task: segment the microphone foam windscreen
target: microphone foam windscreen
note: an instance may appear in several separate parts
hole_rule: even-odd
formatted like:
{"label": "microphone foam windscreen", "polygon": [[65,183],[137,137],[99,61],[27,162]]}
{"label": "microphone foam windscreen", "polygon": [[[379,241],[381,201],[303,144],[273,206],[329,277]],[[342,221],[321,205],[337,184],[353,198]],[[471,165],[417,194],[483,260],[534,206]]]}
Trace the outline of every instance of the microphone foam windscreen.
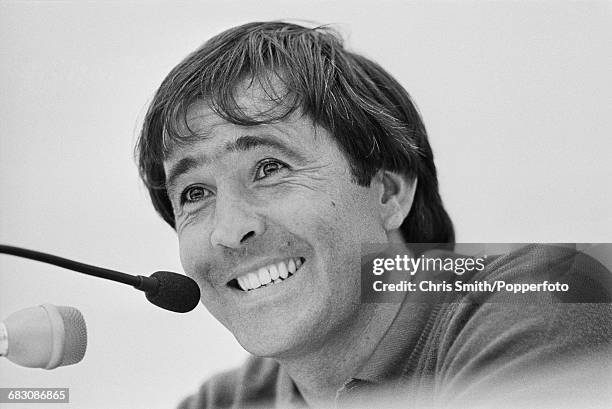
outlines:
{"label": "microphone foam windscreen", "polygon": [[176,273],[165,271],[159,271],[152,274],[151,277],[156,278],[159,282],[159,286],[156,292],[149,291],[145,293],[147,299],[154,304],[162,308],[175,312],[188,312],[194,309],[198,304],[200,297],[200,292],[199,287],[196,282],[187,276]]}
{"label": "microphone foam windscreen", "polygon": [[85,354],[87,345],[87,331],[85,321],[80,311],[75,308],[66,306],[56,306],[63,321],[65,330],[65,337],[62,360],[59,366],[72,365],[82,360]]}

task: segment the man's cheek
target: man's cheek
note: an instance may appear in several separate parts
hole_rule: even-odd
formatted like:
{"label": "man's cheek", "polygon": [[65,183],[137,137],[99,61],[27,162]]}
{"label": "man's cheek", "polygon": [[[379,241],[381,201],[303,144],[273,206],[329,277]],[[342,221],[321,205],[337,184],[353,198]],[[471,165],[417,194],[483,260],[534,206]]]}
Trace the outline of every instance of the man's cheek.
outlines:
{"label": "man's cheek", "polygon": [[179,238],[179,250],[181,263],[186,274],[197,281],[198,266],[203,262],[202,258],[203,258],[205,247],[202,245],[201,240],[188,234],[183,233]]}

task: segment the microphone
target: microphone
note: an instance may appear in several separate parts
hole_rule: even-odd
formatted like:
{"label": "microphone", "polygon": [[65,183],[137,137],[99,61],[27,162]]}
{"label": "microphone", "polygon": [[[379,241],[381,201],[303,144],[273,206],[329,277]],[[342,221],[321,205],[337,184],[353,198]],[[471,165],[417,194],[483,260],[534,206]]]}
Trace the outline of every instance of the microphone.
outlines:
{"label": "microphone", "polygon": [[78,262],[49,254],[7,245],[0,245],[0,253],[2,253],[43,262],[86,274],[130,285],[144,292],[147,299],[153,304],[170,311],[184,313],[193,310],[198,304],[200,297],[199,287],[195,281],[184,275],[166,271],[158,271],[147,277],[139,275],[135,276]]}
{"label": "microphone", "polygon": [[55,369],[59,366],[66,366],[80,362],[85,355],[87,343],[87,333],[85,321],[80,311],[73,307],[45,304],[35,307],[26,308],[11,314],[5,321],[0,323],[0,356],[5,357],[17,365],[33,368]]}

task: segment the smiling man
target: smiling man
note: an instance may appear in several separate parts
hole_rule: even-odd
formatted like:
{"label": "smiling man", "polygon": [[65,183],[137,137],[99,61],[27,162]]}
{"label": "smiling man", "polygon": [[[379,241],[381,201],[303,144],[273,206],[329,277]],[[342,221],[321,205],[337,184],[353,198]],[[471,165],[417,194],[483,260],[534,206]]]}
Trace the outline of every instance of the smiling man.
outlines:
{"label": "smiling man", "polygon": [[[206,137],[173,149],[164,163],[168,181],[168,195],[173,207],[183,266],[202,288],[204,301],[211,313],[233,332],[241,344],[253,354],[290,359],[297,356],[311,355],[310,362],[322,361],[321,353],[337,355],[346,350],[346,338],[364,334],[373,318],[394,318],[397,308],[379,307],[359,303],[360,243],[370,240],[387,241],[385,226],[396,230],[400,225],[389,221],[398,212],[408,213],[413,191],[405,179],[392,174],[379,176],[369,188],[354,183],[349,164],[326,130],[315,125],[305,116],[296,111],[279,122],[250,127],[230,123],[220,117],[203,102],[193,104],[187,112],[187,128]],[[255,115],[270,108],[264,91],[251,85],[252,91],[239,92],[237,102],[248,113]],[[380,201],[384,193],[383,179],[397,191],[384,202]],[[313,368],[319,375],[322,368]]]}
{"label": "smiling man", "polygon": [[[509,374],[519,374],[528,352],[545,343],[554,346],[530,362],[540,363],[563,348],[580,344],[584,339],[561,333],[552,340],[525,338],[525,333],[534,333],[560,312],[556,306],[529,308],[498,308],[497,303],[477,309],[439,299],[435,302],[365,303],[361,296],[362,244],[369,243],[394,244],[412,255],[409,243],[437,243],[436,248],[453,248],[454,230],[439,196],[433,156],[421,118],[405,90],[377,64],[345,49],[338,35],[328,28],[307,28],[288,23],[270,22],[245,24],[217,35],[181,62],[162,83],[150,106],[137,147],[140,170],[157,211],[177,232],[184,271],[200,285],[203,304],[253,356],[242,368],[212,378],[197,394],[184,401],[181,407],[326,407],[341,404],[356,405],[356,397],[404,396],[432,403],[432,385],[463,384],[460,380],[490,376],[490,362],[477,360],[487,350]],[[600,341],[587,343],[593,350],[610,340],[608,310],[580,311],[581,317],[593,318],[581,336],[597,333]],[[518,269],[498,267],[493,273],[510,276]],[[508,354],[499,351],[499,339],[513,345]],[[526,259],[539,250],[532,249],[513,257]]]}

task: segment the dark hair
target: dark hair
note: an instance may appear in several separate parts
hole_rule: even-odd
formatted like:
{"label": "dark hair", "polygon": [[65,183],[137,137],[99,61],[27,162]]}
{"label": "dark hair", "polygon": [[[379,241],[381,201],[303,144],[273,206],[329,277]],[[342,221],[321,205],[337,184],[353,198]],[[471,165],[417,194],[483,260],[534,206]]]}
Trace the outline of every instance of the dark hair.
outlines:
{"label": "dark hair", "polygon": [[[345,49],[339,34],[329,27],[309,28],[285,22],[255,22],[232,28],[212,38],[176,66],[163,81],[150,104],[136,148],[136,155],[141,176],[150,194],[154,207],[166,222],[174,228],[175,221],[171,204],[166,192],[163,162],[173,147],[197,136],[192,132],[185,136],[186,111],[193,102],[205,100],[215,112],[229,122],[249,126],[278,121],[297,110],[331,133],[348,160],[356,183],[368,187],[376,172],[383,169],[419,178],[412,209],[400,228],[407,243],[454,243],[454,229],[440,199],[433,155],[422,120],[408,93],[393,77],[373,61]],[[238,105],[234,96],[237,86],[245,81],[258,82],[266,92],[274,108],[254,115],[247,115]]]}

